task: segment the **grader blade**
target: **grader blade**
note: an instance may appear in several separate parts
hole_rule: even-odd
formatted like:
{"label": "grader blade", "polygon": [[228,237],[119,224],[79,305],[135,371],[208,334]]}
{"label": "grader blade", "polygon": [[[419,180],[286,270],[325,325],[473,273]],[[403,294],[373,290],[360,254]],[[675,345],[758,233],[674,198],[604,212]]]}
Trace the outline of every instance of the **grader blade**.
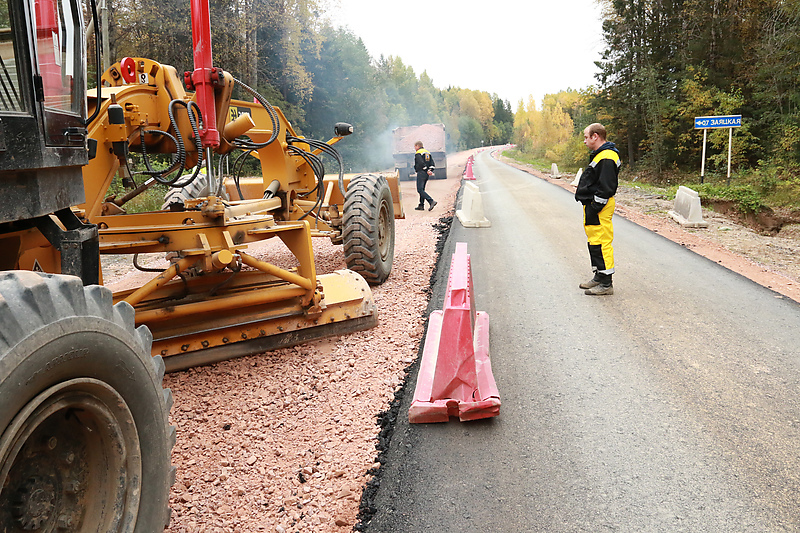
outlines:
{"label": "grader blade", "polygon": [[[304,289],[258,271],[239,272],[232,281],[229,275],[205,276],[193,283],[192,279],[171,281],[152,293],[136,307],[136,324],[146,324],[153,334],[152,354],[162,356],[168,372],[176,371],[307,342],[315,339],[367,329],[377,325],[377,311],[370,289],[362,277],[347,269],[316,277],[321,298],[314,306],[304,303]],[[135,291],[123,291],[114,294],[115,300],[123,300]]]}

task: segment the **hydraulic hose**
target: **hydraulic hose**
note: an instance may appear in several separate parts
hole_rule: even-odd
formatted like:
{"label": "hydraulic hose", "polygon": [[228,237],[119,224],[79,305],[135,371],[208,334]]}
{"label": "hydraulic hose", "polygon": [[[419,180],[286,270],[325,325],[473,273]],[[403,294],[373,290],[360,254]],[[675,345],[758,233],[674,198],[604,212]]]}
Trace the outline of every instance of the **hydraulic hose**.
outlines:
{"label": "hydraulic hose", "polygon": [[[142,154],[147,170],[137,173],[150,176],[158,182],[176,188],[185,187],[194,181],[202,168],[204,159],[204,153],[200,139],[198,124],[198,119],[202,120],[202,116],[198,105],[194,102],[186,102],[175,98],[169,103],[168,110],[171,126],[176,133],[175,137],[166,131],[141,129],[140,134]],[[188,117],[194,136],[195,145],[198,155],[198,161],[193,174],[183,181],[179,181],[181,176],[180,172],[185,166],[187,154],[180,129],[175,118],[174,107],[179,104],[186,108]],[[147,152],[144,138],[145,134],[166,136],[175,144],[177,153],[173,155],[171,164],[167,169],[157,170],[152,167]],[[170,180],[163,177],[177,171],[176,176]]]}
{"label": "hydraulic hose", "polygon": [[299,138],[290,136],[286,138],[288,142],[304,143],[309,145],[309,147],[315,150],[319,150],[333,157],[337,162],[339,166],[339,171],[338,182],[340,191],[343,197],[344,197],[346,193],[344,185],[344,165],[340,154],[334,147],[323,141],[311,139]]}
{"label": "hydraulic hose", "polygon": [[[307,196],[313,192],[317,191],[317,198],[315,203],[310,210],[298,218],[301,220],[317,209],[318,211],[321,207],[323,197],[322,193],[323,187],[323,180],[325,171],[321,161],[317,156],[298,147],[292,145],[288,145],[289,152],[300,156],[308,163],[317,179],[316,187],[301,196]],[[319,217],[319,211],[316,216]]]}
{"label": "hydraulic hose", "polygon": [[241,86],[245,90],[253,96],[262,106],[267,112],[270,117],[272,124],[272,133],[269,139],[263,143],[256,143],[248,140],[236,139],[231,143],[238,148],[248,150],[257,150],[270,144],[277,139],[280,128],[280,122],[276,111],[266,99],[255,90],[240,80],[234,78],[234,82]]}

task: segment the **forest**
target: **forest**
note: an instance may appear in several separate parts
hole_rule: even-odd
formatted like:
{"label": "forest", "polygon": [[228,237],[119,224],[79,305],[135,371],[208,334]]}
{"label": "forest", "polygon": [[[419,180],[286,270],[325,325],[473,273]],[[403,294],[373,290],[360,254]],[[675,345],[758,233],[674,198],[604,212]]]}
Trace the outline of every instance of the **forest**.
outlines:
{"label": "forest", "polygon": [[[741,126],[733,130],[731,183],[780,205],[800,205],[800,184],[796,177],[800,162],[800,3],[793,0],[599,0],[604,12],[602,27],[605,50],[597,63],[596,86],[547,96],[539,107],[533,101],[519,107],[515,116],[514,138],[524,152],[573,167],[583,166],[586,155],[576,138],[587,124],[597,120],[609,127],[610,139],[618,144],[627,172],[659,183],[698,180],[701,168],[702,130],[694,130],[694,116],[742,115]],[[727,180],[728,128],[708,130],[706,180]]]}
{"label": "forest", "polygon": [[[259,92],[273,105],[281,108],[297,132],[307,137],[325,140],[332,137],[335,122],[348,122],[354,126],[355,133],[337,145],[349,172],[392,168],[391,135],[395,127],[428,123],[444,123],[448,136],[448,151],[509,142],[513,127],[512,105],[495,94],[457,87],[437,88],[426,72],[416,73],[398,57],[371,57],[361,39],[348,30],[332,26],[325,15],[325,3],[315,0],[216,0],[210,3],[214,63]],[[192,69],[190,6],[188,0],[106,0],[110,18],[109,45],[111,58],[146,57],[176,67],[179,72]]]}
{"label": "forest", "polygon": [[[699,168],[700,147],[697,133],[692,131],[694,116],[742,114],[742,126],[734,132],[733,163],[738,169],[763,165],[796,166],[800,161],[800,148],[796,140],[800,125],[798,63],[800,59],[800,12],[797,1],[770,0],[608,0],[603,28],[606,46],[597,77],[600,90],[589,99],[597,114],[613,126],[627,160],[634,163],[642,162],[657,173],[674,166]],[[727,145],[728,130],[717,130],[709,139],[718,152]],[[728,157],[717,153],[711,160],[717,167]]]}

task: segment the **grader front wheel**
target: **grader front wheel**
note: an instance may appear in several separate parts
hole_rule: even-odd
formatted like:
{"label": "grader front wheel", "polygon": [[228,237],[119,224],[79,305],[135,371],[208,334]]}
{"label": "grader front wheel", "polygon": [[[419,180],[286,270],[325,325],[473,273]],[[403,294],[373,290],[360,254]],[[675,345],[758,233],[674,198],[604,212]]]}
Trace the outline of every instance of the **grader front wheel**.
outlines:
{"label": "grader front wheel", "polygon": [[351,179],[348,186],[344,206],[343,233],[345,260],[348,268],[359,273],[371,285],[382,284],[388,277],[392,268],[395,238],[393,201],[390,189],[385,177],[379,175],[365,174]]}
{"label": "grader front wheel", "polygon": [[176,434],[167,419],[172,400],[170,391],[162,388],[164,368],[162,358],[149,355],[152,338],[146,327],[134,328],[134,311],[126,302],[112,306],[110,290],[96,286],[84,288],[77,277],[6,271],[0,275],[0,406],[0,527],[1,532],[43,531],[109,531],[131,533],[150,533],[163,530],[169,521],[168,496],[174,474],[169,461]]}

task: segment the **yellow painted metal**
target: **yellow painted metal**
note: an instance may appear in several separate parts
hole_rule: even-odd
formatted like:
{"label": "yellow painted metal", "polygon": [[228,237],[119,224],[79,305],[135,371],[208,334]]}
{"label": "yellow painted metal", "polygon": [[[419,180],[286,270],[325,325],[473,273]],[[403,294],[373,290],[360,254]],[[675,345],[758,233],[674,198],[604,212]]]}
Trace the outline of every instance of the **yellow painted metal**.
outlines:
{"label": "yellow painted metal", "polygon": [[1,270],[30,270],[56,273],[60,272],[61,256],[58,250],[50,245],[49,241],[36,229],[26,229],[18,232],[3,234],[0,240],[0,250],[4,251],[0,259]]}
{"label": "yellow painted metal", "polygon": [[161,320],[191,317],[195,317],[205,313],[221,313],[232,314],[231,311],[252,306],[261,306],[265,304],[284,301],[303,296],[306,292],[303,288],[288,287],[274,287],[269,290],[251,291],[247,293],[237,294],[235,298],[230,298],[223,300],[207,300],[184,304],[179,306],[172,306],[139,312],[136,319],[144,323],[153,323]]}
{"label": "yellow painted metal", "polygon": [[[325,184],[325,200],[317,202],[318,180],[306,160],[288,150],[287,137],[300,137],[277,107],[277,140],[251,154],[261,162],[262,177],[243,181],[244,198],[233,202],[210,196],[185,201],[183,210],[128,214],[124,204],[126,199],[107,196],[114,179],[132,177],[122,148],[150,154],[175,154],[177,144],[170,136],[181,140],[186,151],[185,171],[193,169],[199,158],[185,105],[174,105],[174,127],[169,114],[170,102],[189,103],[196,97],[184,89],[182,78],[173,67],[142,58],[134,58],[135,82],[124,82],[119,62],[102,75],[102,100],[95,89],[88,93],[89,114],[99,107],[97,118],[87,127],[90,142],[96,143],[96,154],[83,169],[85,202],[72,209],[82,220],[98,225],[100,254],[167,254],[172,264],[162,272],[156,272],[142,286],[114,293],[114,302],[126,301],[135,307],[137,324],[147,324],[154,336],[153,352],[166,356],[167,368],[171,370],[293,344],[321,336],[369,328],[377,324],[377,313],[368,284],[359,275],[348,270],[317,276],[311,236],[324,236],[341,240],[341,218],[344,200],[336,182]],[[233,152],[232,138],[245,134],[252,142],[266,142],[272,135],[273,119],[261,104],[230,99],[234,82],[228,73],[215,90],[217,129],[223,133],[217,156]],[[16,250],[12,257],[0,259],[2,266],[60,272],[59,252],[36,230],[31,229],[2,236],[3,249]],[[266,239],[278,239],[297,262],[293,268],[280,267],[244,251],[253,244]],[[125,123],[112,125],[109,118],[110,107],[120,105]],[[276,179],[280,185],[276,197],[263,200],[264,191]],[[225,184],[230,198],[239,198],[230,179]],[[332,146],[342,138],[336,137],[326,142]],[[310,151],[309,143],[294,143]],[[134,176],[141,185],[147,178]]]}
{"label": "yellow painted metal", "polygon": [[237,246],[263,240],[265,235],[258,235],[252,232],[261,229],[269,230],[268,235],[274,236],[284,232],[303,231],[299,223],[277,225],[272,217],[263,215],[247,216],[233,219],[205,217],[200,211],[169,212],[165,211],[146,213],[97,217],[96,222],[99,227],[101,253],[156,253],[160,252],[204,250],[198,239],[198,235],[204,235],[213,251],[231,248],[228,239]]}
{"label": "yellow painted metal", "polygon": [[[90,108],[100,105],[99,117],[88,126],[89,137],[98,141],[96,155],[83,170],[86,202],[78,207],[85,213],[85,217],[91,221],[96,217],[107,213],[103,206],[106,194],[120,166],[119,158],[113,153],[112,141],[125,139],[133,147],[141,146],[139,130],[161,130],[176,134],[170,125],[168,113],[169,103],[174,99],[189,101],[192,95],[187,95],[174,67],[163,65],[149,59],[135,58],[137,71],[147,77],[147,83],[126,84],[121,76],[118,62],[102,75],[103,87],[102,91],[103,101],[98,101],[95,90],[89,91],[88,98]],[[164,136],[145,134],[144,139],[149,153],[174,153],[174,143]],[[184,145],[190,154],[194,152],[194,144],[189,137],[192,131],[187,114],[178,112],[174,115],[179,128],[185,134]],[[108,108],[115,102],[123,107],[125,115],[124,129],[109,123]],[[189,161],[195,161],[196,153]]]}
{"label": "yellow painted metal", "polygon": [[282,208],[282,202],[278,197],[271,199],[250,201],[231,202],[225,210],[225,214],[227,218],[234,218],[243,216],[261,214]]}
{"label": "yellow painted metal", "polygon": [[[324,216],[309,212],[316,203],[317,178],[305,159],[287,150],[286,137],[299,137],[277,107],[278,140],[252,153],[261,163],[263,175],[253,182],[244,181],[245,198],[234,202],[211,196],[184,201],[184,210],[127,214],[122,201],[106,195],[114,179],[130,175],[119,145],[150,154],[173,154],[176,150],[175,141],[152,132],[158,130],[180,138],[187,153],[186,170],[191,169],[199,159],[185,106],[175,105],[173,116],[178,128],[172,126],[168,111],[171,101],[190,103],[195,95],[186,92],[175,68],[142,58],[133,58],[136,72],[135,83],[125,83],[117,63],[103,74],[102,101],[94,90],[88,96],[90,112],[99,106],[98,118],[88,127],[90,139],[97,142],[96,155],[83,170],[86,201],[73,209],[81,218],[98,226],[100,254],[169,254],[172,264],[136,288],[114,293],[114,302],[125,300],[135,307],[137,324],[147,324],[154,336],[153,352],[166,356],[167,368],[174,369],[287,345],[323,335],[373,327],[378,320],[370,288],[359,275],[349,271],[317,276],[311,237],[341,235],[340,216],[343,198],[334,199],[339,185],[327,188],[329,201],[339,201],[339,205],[325,205]],[[265,142],[272,134],[273,120],[260,104],[231,100],[233,79],[227,73],[215,94],[219,131],[224,132],[217,155],[233,151],[232,138],[244,134],[254,142]],[[20,237],[19,256],[32,263],[32,253],[47,259],[47,269],[58,272],[58,255],[36,230],[30,230]],[[252,244],[276,237],[295,258],[295,268],[280,267],[244,251]],[[111,124],[107,113],[112,105],[122,106],[125,124]],[[275,198],[263,199],[263,192],[274,179],[281,185]],[[327,142],[335,145],[339,137]]]}
{"label": "yellow painted metal", "polygon": [[[188,288],[181,280],[174,280],[162,286],[137,306],[136,324],[146,323],[154,336],[153,352],[164,356],[169,371],[294,344],[322,336],[369,328],[377,324],[377,311],[369,287],[360,276],[346,269],[318,277],[320,301],[309,307],[302,304],[303,289],[257,271],[242,271],[237,273],[225,272],[197,278]],[[125,299],[134,291],[121,291],[115,298]]]}
{"label": "yellow painted metal", "polygon": [[228,250],[220,250],[222,251],[215,252],[212,257],[212,264],[214,269],[222,269],[226,267],[232,263],[234,259],[234,255]]}
{"label": "yellow painted metal", "polygon": [[[323,179],[324,194],[322,204],[323,210],[334,206],[340,218],[343,213],[344,199],[338,185],[338,176],[329,175]],[[402,197],[397,172],[393,173],[381,173],[387,181],[392,195],[395,219],[404,219],[405,215],[402,202]],[[265,180],[259,177],[239,178],[239,185],[245,198],[259,198],[263,194]],[[322,219],[315,220],[312,226],[316,236],[330,237],[335,238],[340,235],[340,231],[335,224],[335,217],[328,216]],[[292,211],[291,218],[296,219],[307,213],[318,203],[314,200],[294,200],[294,206],[301,208]],[[230,198],[239,198],[239,193],[232,179],[226,179],[224,183],[225,189]],[[345,174],[343,181],[346,189],[349,184],[350,180],[359,174]]]}
{"label": "yellow painted metal", "polygon": [[231,142],[236,138],[257,126],[249,114],[245,113],[240,115],[235,119],[227,124],[224,129],[223,136],[227,141]]}
{"label": "yellow painted metal", "polygon": [[309,290],[313,288],[312,281],[301,276],[254,258],[242,252],[240,256],[244,264],[293,284],[297,285],[304,289]]}
{"label": "yellow painted metal", "polygon": [[187,268],[196,262],[201,258],[195,257],[184,258],[173,264],[163,272],[125,298],[124,301],[135,307],[139,303],[148,295],[157,289],[163,286]]}

